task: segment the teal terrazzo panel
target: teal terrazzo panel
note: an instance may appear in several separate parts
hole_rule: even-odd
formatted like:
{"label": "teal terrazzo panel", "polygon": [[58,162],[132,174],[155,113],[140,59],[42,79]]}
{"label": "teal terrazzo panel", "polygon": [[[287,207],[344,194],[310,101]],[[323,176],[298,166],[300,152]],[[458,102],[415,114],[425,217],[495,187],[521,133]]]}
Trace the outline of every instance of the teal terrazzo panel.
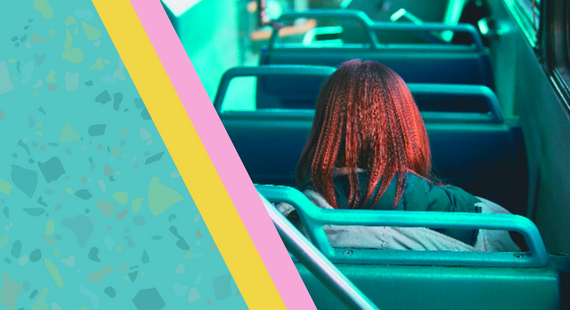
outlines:
{"label": "teal terrazzo panel", "polygon": [[2,2],[0,10],[0,159],[0,302],[0,309],[20,310],[97,309],[247,309],[245,303],[142,101],[91,1],[22,0]]}

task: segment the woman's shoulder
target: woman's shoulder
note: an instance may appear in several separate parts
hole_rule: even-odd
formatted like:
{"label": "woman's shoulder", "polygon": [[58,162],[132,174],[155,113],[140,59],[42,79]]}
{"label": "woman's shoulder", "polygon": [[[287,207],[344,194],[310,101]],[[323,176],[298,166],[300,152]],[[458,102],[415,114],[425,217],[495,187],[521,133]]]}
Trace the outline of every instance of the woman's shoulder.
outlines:
{"label": "woman's shoulder", "polygon": [[[406,173],[406,185],[403,196],[395,210],[426,211],[457,212],[480,212],[476,204],[481,203],[482,200],[458,187],[450,185],[439,185],[413,173]],[[388,187],[385,192],[373,208],[379,210],[390,210],[396,195],[396,190],[397,176],[395,176]],[[337,177],[335,180],[336,199],[342,201],[346,200],[347,196],[345,186],[348,181],[348,177]],[[307,182],[302,184],[297,185],[297,189],[302,192],[316,192],[311,183]],[[366,173],[359,173],[360,186],[366,186]],[[374,200],[376,192],[370,200]],[[381,184],[380,183],[376,186],[379,188]]]}
{"label": "woman's shoulder", "polygon": [[[408,178],[409,184],[406,190],[406,200],[407,204],[411,203],[415,205],[419,203],[425,208],[425,211],[462,212],[479,212],[477,205],[481,200],[475,196],[456,186],[448,185],[440,185],[416,175],[410,173]],[[417,200],[422,200],[421,203]]]}

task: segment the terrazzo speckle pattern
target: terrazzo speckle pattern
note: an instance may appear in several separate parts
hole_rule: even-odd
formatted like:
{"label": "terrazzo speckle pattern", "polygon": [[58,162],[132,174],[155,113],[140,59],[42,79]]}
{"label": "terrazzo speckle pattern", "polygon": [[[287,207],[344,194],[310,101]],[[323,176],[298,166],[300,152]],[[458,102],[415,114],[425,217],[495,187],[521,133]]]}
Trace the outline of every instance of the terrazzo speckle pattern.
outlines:
{"label": "terrazzo speckle pattern", "polygon": [[245,303],[167,150],[95,9],[90,1],[23,0],[4,3],[0,14],[0,145],[0,306],[10,310],[107,309],[247,309]]}

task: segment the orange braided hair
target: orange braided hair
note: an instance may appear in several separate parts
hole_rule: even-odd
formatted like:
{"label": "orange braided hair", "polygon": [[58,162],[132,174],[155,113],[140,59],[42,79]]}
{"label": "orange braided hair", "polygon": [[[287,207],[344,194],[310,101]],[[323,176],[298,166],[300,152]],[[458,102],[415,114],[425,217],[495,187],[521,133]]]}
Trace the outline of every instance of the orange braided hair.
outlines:
{"label": "orange braided hair", "polygon": [[[381,182],[379,191],[374,200],[372,206],[377,203],[388,187],[393,178],[398,174],[398,179],[396,195],[392,208],[396,207],[404,192],[408,171],[427,179],[431,169],[431,158],[428,138],[423,120],[408,88],[402,78],[392,70],[376,62],[356,59],[343,63],[328,79],[323,86],[318,98],[313,126],[297,167],[296,177],[298,183],[311,182],[315,188],[333,207],[337,207],[333,183],[333,168],[347,167],[351,191],[348,198],[348,208],[363,208],[368,202],[377,186]],[[357,172],[357,168],[364,169],[367,173],[369,180],[365,201],[360,201],[360,191]]]}

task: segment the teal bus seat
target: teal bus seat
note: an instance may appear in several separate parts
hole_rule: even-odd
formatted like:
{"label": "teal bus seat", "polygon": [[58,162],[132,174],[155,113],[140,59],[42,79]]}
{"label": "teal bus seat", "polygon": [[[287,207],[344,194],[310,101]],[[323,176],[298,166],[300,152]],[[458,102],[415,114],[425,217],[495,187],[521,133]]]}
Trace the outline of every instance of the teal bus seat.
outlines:
{"label": "teal bus seat", "polygon": [[[258,192],[269,201],[273,203],[288,203],[294,207],[310,239],[320,252],[333,263],[350,264],[375,264],[408,265],[490,267],[529,268],[539,268],[548,266],[549,260],[544,244],[535,224],[527,218],[521,215],[503,214],[455,212],[375,210],[325,209],[316,206],[301,192],[291,187],[270,185],[255,185]],[[529,250],[525,252],[475,252],[453,251],[417,251],[333,248],[324,230],[324,225],[343,226],[403,227],[499,230],[516,232],[523,236]]]}
{"label": "teal bus seat", "polygon": [[[426,126],[431,148],[434,171],[443,181],[460,187],[473,194],[489,199],[518,214],[526,214],[526,197],[527,187],[526,160],[521,128],[516,118],[504,118],[499,108],[496,96],[486,86],[464,85],[409,84],[409,88],[416,99]],[[334,68],[320,67],[282,67],[259,67],[231,69],[223,76],[214,104],[230,138],[252,180],[261,184],[295,185],[295,168],[312,126],[315,109],[287,109],[285,104],[280,109],[264,108],[264,102],[257,102],[257,111],[226,111],[223,106],[224,98],[231,79],[240,76],[277,77],[294,77],[300,75],[321,78],[334,72]],[[470,106],[461,103],[470,102]]]}
{"label": "teal bus seat", "polygon": [[[453,310],[506,310],[552,310],[567,309],[561,304],[566,294],[562,289],[568,287],[567,277],[570,261],[567,257],[551,257],[549,267],[538,268],[457,267],[427,266],[354,265],[346,264],[336,264],[337,269],[357,287],[376,305],[383,310],[424,309]],[[299,263],[294,263],[317,308],[331,310],[345,310],[346,308],[306,267]]]}
{"label": "teal bus seat", "polygon": [[[263,49],[259,65],[280,65],[289,64],[331,66],[335,67],[347,60],[357,58],[376,61],[394,70],[408,83],[464,84],[481,85],[494,89],[494,84],[488,51],[484,46],[481,38],[474,26],[466,24],[450,25],[432,22],[419,24],[395,22],[372,22],[363,12],[350,10],[312,10],[286,12],[277,20],[281,22],[298,18],[324,18],[354,21],[362,26],[367,38],[367,42],[363,44],[349,44],[334,46],[315,46],[299,44],[279,43],[277,30],[274,31],[267,47]],[[461,45],[448,43],[434,44],[390,44],[379,42],[375,33],[379,31],[399,31],[428,33],[436,31],[450,31],[468,34],[473,41],[473,45]],[[270,82],[274,78],[267,78]]]}
{"label": "teal bus seat", "polygon": [[[515,215],[394,211],[360,210],[325,210],[314,205],[300,191],[280,186],[255,185],[258,191],[264,198],[274,203],[287,202],[295,207],[310,238],[318,249],[332,262],[339,271],[380,309],[483,309],[562,309],[563,289],[568,288],[568,274],[570,270],[570,257],[547,254],[541,237],[535,225],[527,218]],[[322,225],[350,225],[412,227],[451,227],[460,229],[475,228],[517,231],[523,235],[530,251],[522,253],[495,253],[475,252],[370,250],[332,248],[322,229]],[[314,301],[317,309],[347,309],[310,271],[293,257],[297,269]]]}
{"label": "teal bus seat", "polygon": [[[275,65],[277,66],[239,67],[232,68],[226,71],[221,79],[216,96],[214,100],[214,106],[218,112],[222,111],[225,98],[231,81],[236,78],[243,77],[257,77],[258,81],[266,91],[260,96],[260,87],[255,88],[257,96],[255,104],[255,109],[314,109],[317,97],[323,81],[336,71],[335,67],[321,66]],[[269,79],[276,84],[268,84]]]}
{"label": "teal bus seat", "polygon": [[[518,124],[498,123],[473,123],[425,122],[431,148],[433,167],[436,173],[446,182],[460,187],[473,194],[489,199],[518,214],[524,214],[526,197],[526,160],[522,143],[522,133]],[[226,112],[219,115],[230,138],[253,182],[265,184],[295,185],[295,172],[296,166],[312,126],[314,111],[306,110],[284,110],[276,111]]]}
{"label": "teal bus seat", "polygon": [[[236,67],[228,70],[222,77],[214,103],[215,108],[219,112],[225,110],[223,104],[231,81],[236,78],[243,77],[257,77],[258,83],[255,110],[276,109],[303,109],[314,110],[321,85],[337,68],[326,66],[275,65],[270,66],[248,67]],[[424,119],[428,120],[433,119],[441,120],[445,118],[456,121],[487,121],[501,123],[503,119],[499,104],[496,96],[492,90],[485,86],[477,85],[439,84],[422,84],[412,83],[408,86],[420,111],[427,112],[462,112],[458,114],[438,114],[428,113],[424,114]]]}

